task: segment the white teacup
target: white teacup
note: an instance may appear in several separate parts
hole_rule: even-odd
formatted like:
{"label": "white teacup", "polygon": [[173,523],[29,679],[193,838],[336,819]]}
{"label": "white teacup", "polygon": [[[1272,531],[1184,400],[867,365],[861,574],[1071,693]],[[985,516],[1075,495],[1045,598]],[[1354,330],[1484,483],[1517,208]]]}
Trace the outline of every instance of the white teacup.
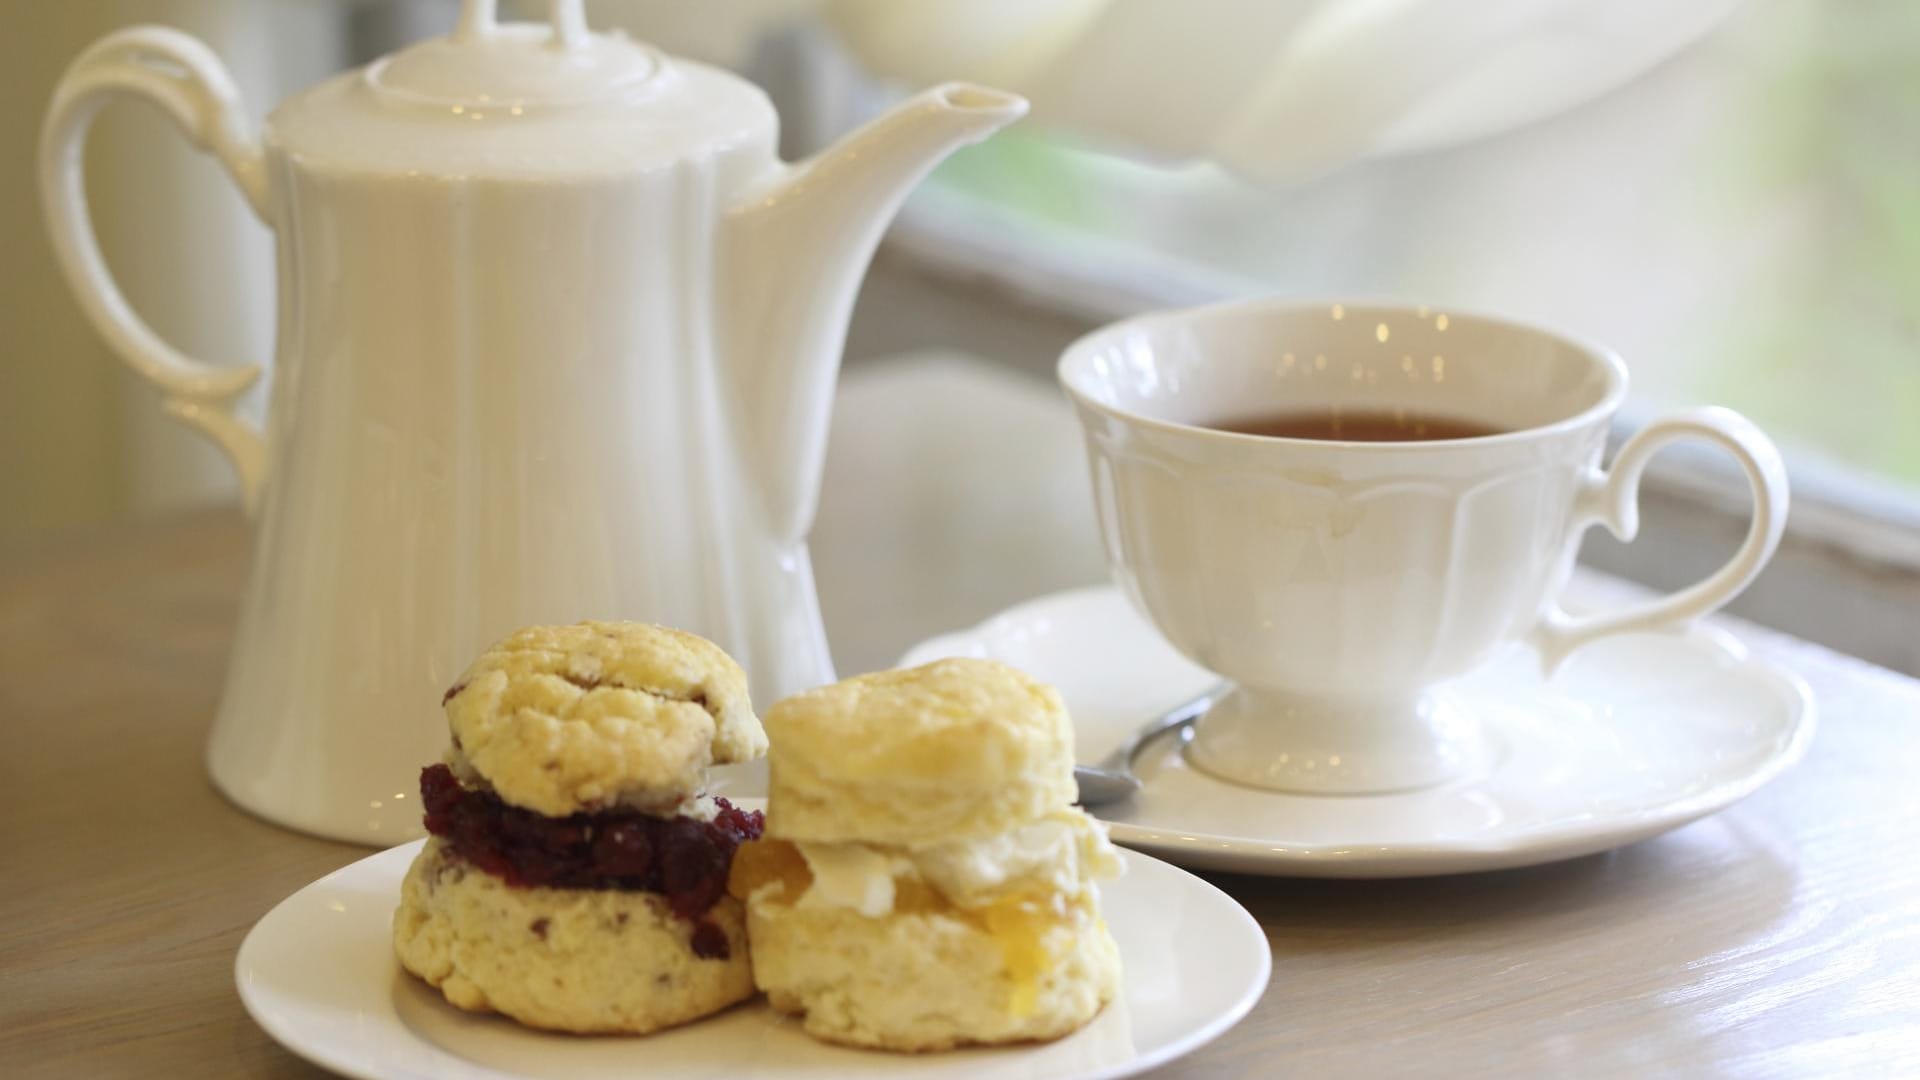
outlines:
{"label": "white teacup", "polygon": [[[1258,302],[1146,315],[1099,330],[1069,347],[1058,370],[1085,427],[1101,528],[1116,580],[1178,650],[1238,687],[1198,724],[1188,758],[1213,775],[1257,788],[1326,793],[1387,792],[1437,784],[1476,769],[1486,753],[1478,722],[1438,687],[1520,638],[1535,644],[1549,673],[1580,645],[1611,633],[1678,627],[1727,603],[1753,579],[1778,545],[1789,500],[1784,469],[1774,444],[1745,418],[1719,407],[1695,410],[1652,422],[1623,446],[1609,471],[1598,468],[1610,422],[1628,387],[1622,361],[1606,349],[1510,321],[1423,308]],[[1723,569],[1694,586],[1626,611],[1570,617],[1557,604],[1585,528],[1600,522],[1624,540],[1635,535],[1639,476],[1660,446],[1689,437],[1719,443],[1743,465],[1753,490],[1754,518],[1744,544]],[[1236,434],[1206,425],[1266,415],[1393,414],[1396,410],[1481,424],[1501,433],[1442,441],[1355,442]]]}

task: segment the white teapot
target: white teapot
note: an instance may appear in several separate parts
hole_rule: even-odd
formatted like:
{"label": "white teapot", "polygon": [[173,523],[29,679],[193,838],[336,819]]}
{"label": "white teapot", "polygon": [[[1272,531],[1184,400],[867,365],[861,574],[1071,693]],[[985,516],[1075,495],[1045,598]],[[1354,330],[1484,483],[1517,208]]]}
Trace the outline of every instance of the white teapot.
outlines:
{"label": "white teapot", "polygon": [[[231,79],[202,43],[167,28],[132,28],[96,42],[65,73],[44,128],[40,160],[44,205],[60,262],[86,312],[121,357],[162,389],[168,412],[204,432],[235,461],[256,527],[254,561],[208,761],[216,785],[242,807],[294,828],[337,838],[387,844],[418,832],[417,773],[445,744],[439,695],[485,644],[524,624],[602,617],[660,621],[712,637],[742,662],[759,702],[834,678],[804,544],[816,502],[833,386],[852,302],[875,243],[907,191],[941,158],[1024,114],[1022,98],[956,83],[921,93],[817,157],[791,167],[776,159],[777,116],[761,91],[736,76],[587,28],[580,0],[551,0],[550,25],[497,23],[494,0],[466,0],[455,31],[321,84],[277,107],[257,139],[246,130]],[[81,171],[83,139],[100,106],[119,94],[149,99],[220,161],[276,236],[279,295],[275,379],[264,433],[243,422],[232,406],[262,369],[210,367],[168,347],[131,311],[106,270],[89,223]]]}

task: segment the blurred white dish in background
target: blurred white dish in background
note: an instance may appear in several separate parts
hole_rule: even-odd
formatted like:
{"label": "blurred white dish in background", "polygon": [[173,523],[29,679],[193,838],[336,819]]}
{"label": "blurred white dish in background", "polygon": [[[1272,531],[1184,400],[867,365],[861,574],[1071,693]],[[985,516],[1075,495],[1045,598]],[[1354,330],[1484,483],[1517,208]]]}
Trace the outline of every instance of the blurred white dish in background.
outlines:
{"label": "blurred white dish in background", "polygon": [[867,69],[910,85],[959,77],[1007,88],[1033,100],[1035,121],[1120,149],[1165,161],[1214,160],[1246,178],[1275,183],[1302,179],[1354,160],[1457,144],[1544,119],[1621,86],[1700,37],[1736,8],[1737,0],[1318,0],[918,0],[727,0],[691,19],[663,0],[603,0],[605,10],[647,36],[698,45],[739,62],[750,34],[813,11],[823,16]]}

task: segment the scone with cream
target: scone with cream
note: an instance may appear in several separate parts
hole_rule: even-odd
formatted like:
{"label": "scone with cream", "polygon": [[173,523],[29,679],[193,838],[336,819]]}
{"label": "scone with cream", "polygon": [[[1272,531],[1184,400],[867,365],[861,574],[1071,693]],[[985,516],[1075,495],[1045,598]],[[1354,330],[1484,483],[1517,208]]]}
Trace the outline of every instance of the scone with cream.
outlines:
{"label": "scone with cream", "polygon": [[754,994],[742,904],[724,893],[735,848],[761,833],[761,817],[699,793],[707,765],[756,758],[767,746],[738,665],[715,645],[693,634],[635,623],[585,623],[524,629],[494,646],[470,666],[442,699],[453,737],[445,762],[423,770],[421,790],[429,839],[405,879],[392,930],[399,962],[464,1010],[500,1012],[532,1027],[580,1033],[643,1033],[705,1016]]}
{"label": "scone with cream", "polygon": [[1117,875],[1121,866],[1101,827],[1075,806],[1071,725],[1058,693],[1009,667],[983,660],[952,659],[913,669],[862,676],[785,699],[769,710],[770,782],[765,839],[741,846],[728,890],[746,902],[756,981],[778,1010],[803,1014],[806,1031],[827,1041],[906,1051],[931,1051],[963,1045],[1053,1039],[1085,1025],[1119,991],[1118,949],[1100,916],[1096,879]]}

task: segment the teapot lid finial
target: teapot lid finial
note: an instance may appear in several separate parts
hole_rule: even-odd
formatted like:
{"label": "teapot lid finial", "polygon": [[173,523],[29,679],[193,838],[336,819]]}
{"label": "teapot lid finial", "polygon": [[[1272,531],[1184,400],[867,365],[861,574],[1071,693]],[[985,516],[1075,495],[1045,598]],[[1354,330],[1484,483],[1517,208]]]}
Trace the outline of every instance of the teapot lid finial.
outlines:
{"label": "teapot lid finial", "polygon": [[[582,0],[549,0],[549,21],[553,30],[554,47],[569,51],[585,48],[589,42],[590,35]],[[468,42],[490,36],[498,29],[497,0],[462,0],[462,9],[453,37],[455,41]]]}
{"label": "teapot lid finial", "polygon": [[497,0],[463,0],[458,22],[452,36],[455,41],[468,42],[489,36],[497,29]]}
{"label": "teapot lid finial", "polygon": [[561,48],[571,50],[583,47],[589,39],[589,31],[583,7],[584,0],[549,0],[549,20],[554,30],[554,44]]}
{"label": "teapot lid finial", "polygon": [[664,62],[656,51],[617,35],[596,35],[589,31],[582,0],[548,0],[549,26],[499,22],[497,0],[463,0],[458,22],[449,37],[423,42],[368,68],[368,82],[380,93],[396,100],[454,109],[465,117],[472,108],[503,104],[524,108],[577,105],[628,100],[645,88]]}

